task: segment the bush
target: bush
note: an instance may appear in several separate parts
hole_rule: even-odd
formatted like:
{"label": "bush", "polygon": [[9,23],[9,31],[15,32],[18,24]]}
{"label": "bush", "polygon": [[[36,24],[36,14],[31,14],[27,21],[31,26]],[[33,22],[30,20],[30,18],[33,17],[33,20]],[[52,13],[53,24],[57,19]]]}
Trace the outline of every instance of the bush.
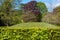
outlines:
{"label": "bush", "polygon": [[[0,40],[60,40],[60,28],[55,28],[57,29],[53,28],[49,28],[41,27],[43,28],[37,27],[33,27],[35,28],[32,27],[31,29],[31,27],[29,28],[24,28],[20,27],[22,28],[15,27],[17,28],[10,27],[6,28],[8,27],[2,28],[0,26]],[[27,27],[27,25],[25,26]]]}
{"label": "bush", "polygon": [[0,21],[2,24],[3,25],[0,24],[2,26],[10,26],[16,24],[21,23],[20,15],[19,17],[18,15],[20,14],[16,13],[18,14],[14,13],[16,14],[13,13],[10,13],[9,15],[3,12],[1,12],[0,15]]}

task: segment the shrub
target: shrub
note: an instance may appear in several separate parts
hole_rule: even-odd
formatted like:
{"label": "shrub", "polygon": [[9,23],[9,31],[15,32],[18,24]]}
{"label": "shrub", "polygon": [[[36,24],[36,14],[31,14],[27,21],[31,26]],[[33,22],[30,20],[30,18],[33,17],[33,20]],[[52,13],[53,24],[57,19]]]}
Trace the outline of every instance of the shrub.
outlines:
{"label": "shrub", "polygon": [[2,12],[0,14],[0,20],[2,23],[1,27],[2,26],[9,26],[19,23],[21,23],[20,15],[19,17],[17,12],[17,14],[12,13],[14,14],[10,13],[8,16],[6,13]]}
{"label": "shrub", "polygon": [[29,28],[25,29],[27,28],[17,28],[19,29],[15,28],[11,27],[11,28],[9,27],[8,29],[7,27],[3,28],[0,27],[0,40],[60,40],[60,28],[55,28],[57,29],[53,28],[43,28],[45,27],[41,28],[39,27]]}

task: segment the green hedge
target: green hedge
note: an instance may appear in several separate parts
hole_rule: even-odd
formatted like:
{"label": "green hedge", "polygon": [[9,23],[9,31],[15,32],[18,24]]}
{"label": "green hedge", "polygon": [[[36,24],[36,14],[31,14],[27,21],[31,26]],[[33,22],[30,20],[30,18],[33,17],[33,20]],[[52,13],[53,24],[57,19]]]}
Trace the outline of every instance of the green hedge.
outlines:
{"label": "green hedge", "polygon": [[59,28],[53,29],[55,28],[39,28],[41,27],[33,28],[27,28],[29,29],[22,28],[16,29],[18,28],[14,29],[16,28],[11,28],[5,27],[7,28],[3,27],[2,29],[0,26],[0,40],[60,40],[60,29]]}

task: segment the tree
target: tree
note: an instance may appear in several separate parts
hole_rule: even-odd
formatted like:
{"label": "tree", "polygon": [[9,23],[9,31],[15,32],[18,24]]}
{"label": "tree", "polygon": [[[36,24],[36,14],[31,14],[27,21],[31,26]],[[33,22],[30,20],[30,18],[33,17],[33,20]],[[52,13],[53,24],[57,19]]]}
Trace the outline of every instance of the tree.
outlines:
{"label": "tree", "polygon": [[37,6],[40,10],[40,11],[42,14],[46,12],[48,12],[47,8],[45,4],[41,2],[37,2]]}
{"label": "tree", "polygon": [[21,3],[19,7],[22,11],[23,8],[26,4]]}
{"label": "tree", "polygon": [[38,20],[38,19],[33,13],[29,13],[27,14],[23,14],[21,18],[23,21],[24,22],[37,22]]}
{"label": "tree", "polygon": [[[38,13],[40,12],[40,15],[39,15],[40,16],[39,19],[40,19],[47,14],[48,10],[45,4],[41,2],[36,2],[35,7],[39,9],[39,12]],[[22,6],[26,9],[34,9],[35,10],[34,6],[33,6],[32,5],[30,6],[30,3],[33,4],[32,2],[30,2]],[[27,8],[25,5],[29,4]],[[36,11],[35,12],[36,13]],[[24,6],[25,6],[25,7]],[[29,8],[30,7],[30,8]],[[26,10],[25,11],[26,11]]]}
{"label": "tree", "polygon": [[10,13],[12,7],[12,3],[11,5],[12,0],[5,0],[2,5],[2,8],[3,12],[4,12],[8,14]]}
{"label": "tree", "polygon": [[22,22],[20,21],[20,17],[19,14],[21,14],[17,12],[12,10],[12,0],[5,0],[1,6],[0,18],[0,22],[2,22],[2,26],[5,25],[5,26],[9,26]]}
{"label": "tree", "polygon": [[[23,10],[24,14],[28,14],[30,13],[34,14],[37,18],[38,22],[42,21],[41,20],[41,14],[39,8],[36,6],[37,2],[35,1],[31,1],[26,4],[24,6],[22,10]],[[29,15],[27,15],[27,16],[28,16]],[[30,17],[31,17],[31,16],[30,15]]]}
{"label": "tree", "polygon": [[57,7],[53,9],[53,13],[57,13],[60,12],[60,6]]}
{"label": "tree", "polygon": [[49,13],[42,18],[42,21],[45,22],[51,23],[54,24],[60,25],[60,6],[59,6],[55,8],[54,9],[52,13]]}

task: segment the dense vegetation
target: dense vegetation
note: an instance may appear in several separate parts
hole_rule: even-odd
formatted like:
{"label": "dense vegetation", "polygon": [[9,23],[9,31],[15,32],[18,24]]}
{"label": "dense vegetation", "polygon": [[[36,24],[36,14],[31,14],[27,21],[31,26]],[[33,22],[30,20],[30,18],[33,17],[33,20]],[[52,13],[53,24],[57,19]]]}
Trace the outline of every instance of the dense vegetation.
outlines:
{"label": "dense vegetation", "polygon": [[1,31],[0,36],[0,40],[60,40],[60,27],[50,24],[46,23],[39,22],[41,23],[37,22],[31,22],[33,23],[29,22],[31,23],[23,23],[15,25],[11,27],[7,27],[3,28],[0,27],[0,33]]}
{"label": "dense vegetation", "polygon": [[[36,20],[37,22],[40,22],[43,15],[45,15],[45,13],[47,13],[48,11],[47,11],[47,8],[45,4],[41,2],[32,1],[27,3],[28,3],[23,5],[22,9],[23,9],[24,15],[22,16],[23,17],[23,20],[26,20],[27,21],[27,20],[29,21],[29,20],[31,21],[31,20],[34,20],[35,23],[35,20],[34,19],[38,19]],[[35,17],[33,16],[34,18],[32,18],[31,16],[30,17],[29,18],[27,14],[29,14],[30,15],[31,13],[35,15]],[[26,16],[24,16],[26,14]],[[30,19],[32,19],[30,20]],[[24,17],[23,17],[24,16]],[[30,17],[31,17],[31,18]],[[30,18],[30,19],[29,19]]]}
{"label": "dense vegetation", "polygon": [[42,21],[54,24],[60,25],[60,6],[59,6],[55,8],[52,13],[47,13],[47,15],[45,15],[42,19]]}
{"label": "dense vegetation", "polygon": [[[47,9],[44,3],[40,2],[33,1],[29,2],[26,4],[21,4],[20,6],[20,10],[15,10],[14,7],[13,1],[15,0],[11,1],[7,0],[9,1],[5,0],[0,7],[0,20],[1,24],[0,25],[3,26],[9,26],[21,23],[22,21],[25,22],[41,22],[42,15],[46,13],[44,12],[47,12]],[[44,10],[44,11],[43,12],[43,10]]]}
{"label": "dense vegetation", "polygon": [[6,0],[5,0],[0,7],[1,7],[0,12],[0,20],[1,24],[0,25],[3,26],[9,26],[20,23],[21,22],[21,18],[20,17],[22,13],[22,10],[18,10],[17,12],[17,10],[13,10],[12,1]]}
{"label": "dense vegetation", "polygon": [[[1,2],[0,9],[0,40],[60,40],[60,6],[59,6],[55,8],[54,8],[53,12],[48,12],[47,8],[45,4],[46,3],[41,2],[31,1],[25,4],[22,4],[22,2],[20,6],[20,4],[19,5],[18,7],[20,8],[16,9],[15,8],[17,4],[15,5],[14,3],[16,2],[13,0],[3,0],[5,1]],[[53,24],[57,24],[58,25],[53,25]],[[20,3],[21,1],[18,2]]]}
{"label": "dense vegetation", "polygon": [[[41,17],[41,13],[40,13],[40,10],[38,9],[38,7],[37,7],[37,2],[36,1],[32,1],[27,3],[27,4],[25,4],[25,6],[23,7],[23,11],[24,13],[23,14],[26,14],[26,16],[22,18],[27,21],[28,20],[28,21],[30,20],[31,21],[37,19],[36,21],[38,22],[38,21],[40,21],[39,17]],[[31,14],[32,16],[28,17],[28,15],[30,15]],[[34,17],[33,19],[32,17]],[[31,14],[31,13],[33,13]],[[27,14],[28,14],[28,15]],[[33,14],[33,15],[32,14]],[[33,15],[34,15],[34,16]],[[34,17],[35,16],[35,17]],[[25,18],[25,19],[24,18]],[[30,18],[30,19],[29,18]],[[34,22],[35,22],[35,21]]]}

